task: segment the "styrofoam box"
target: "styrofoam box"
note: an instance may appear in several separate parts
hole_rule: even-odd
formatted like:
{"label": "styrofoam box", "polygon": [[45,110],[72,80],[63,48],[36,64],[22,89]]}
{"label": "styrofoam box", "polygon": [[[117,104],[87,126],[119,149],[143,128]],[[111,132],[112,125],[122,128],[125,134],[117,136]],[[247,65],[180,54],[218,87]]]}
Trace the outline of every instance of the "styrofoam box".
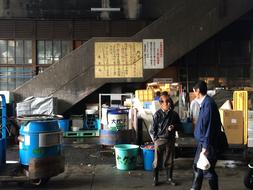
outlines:
{"label": "styrofoam box", "polygon": [[253,147],[253,138],[248,138],[248,147]]}
{"label": "styrofoam box", "polygon": [[248,120],[248,130],[253,130],[253,120]]}
{"label": "styrofoam box", "polygon": [[253,130],[252,129],[248,129],[248,138],[252,138],[253,140]]}
{"label": "styrofoam box", "polygon": [[[0,91],[0,94],[3,94],[5,97],[7,105],[8,103],[12,103],[14,98],[13,97],[13,93],[9,91]],[[0,100],[1,102],[1,98]]]}
{"label": "styrofoam box", "polygon": [[253,111],[248,111],[248,121],[253,121]]}

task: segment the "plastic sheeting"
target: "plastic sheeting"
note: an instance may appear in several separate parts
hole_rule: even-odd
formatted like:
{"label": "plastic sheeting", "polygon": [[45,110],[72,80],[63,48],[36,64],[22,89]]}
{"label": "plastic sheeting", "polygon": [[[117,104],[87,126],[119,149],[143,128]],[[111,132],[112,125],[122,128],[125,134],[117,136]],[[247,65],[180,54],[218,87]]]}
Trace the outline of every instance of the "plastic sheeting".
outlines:
{"label": "plastic sheeting", "polygon": [[55,97],[50,96],[48,97],[34,97],[33,96],[26,98],[24,101],[17,103],[16,112],[17,112],[17,116],[29,115],[40,114],[44,114],[48,115],[57,114],[57,98]]}

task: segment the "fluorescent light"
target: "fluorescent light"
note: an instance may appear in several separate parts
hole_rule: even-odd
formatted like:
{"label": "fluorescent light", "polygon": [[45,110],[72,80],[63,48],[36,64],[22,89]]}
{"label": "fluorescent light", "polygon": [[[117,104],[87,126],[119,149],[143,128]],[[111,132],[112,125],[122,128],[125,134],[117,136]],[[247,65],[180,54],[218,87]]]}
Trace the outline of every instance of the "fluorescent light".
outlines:
{"label": "fluorescent light", "polygon": [[112,12],[120,11],[120,8],[91,8],[91,11],[97,12],[102,11],[114,11]]}

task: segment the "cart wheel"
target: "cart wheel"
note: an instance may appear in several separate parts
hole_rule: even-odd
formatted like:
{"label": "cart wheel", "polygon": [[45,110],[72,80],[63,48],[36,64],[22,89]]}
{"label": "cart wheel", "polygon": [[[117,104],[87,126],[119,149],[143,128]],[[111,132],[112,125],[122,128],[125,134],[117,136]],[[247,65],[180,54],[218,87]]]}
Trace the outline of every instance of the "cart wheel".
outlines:
{"label": "cart wheel", "polygon": [[50,178],[48,177],[44,178],[42,178],[31,180],[31,184],[35,185],[36,186],[40,186],[44,185],[48,182]]}
{"label": "cart wheel", "polygon": [[244,184],[247,188],[252,189],[253,189],[253,169],[249,169],[244,178]]}

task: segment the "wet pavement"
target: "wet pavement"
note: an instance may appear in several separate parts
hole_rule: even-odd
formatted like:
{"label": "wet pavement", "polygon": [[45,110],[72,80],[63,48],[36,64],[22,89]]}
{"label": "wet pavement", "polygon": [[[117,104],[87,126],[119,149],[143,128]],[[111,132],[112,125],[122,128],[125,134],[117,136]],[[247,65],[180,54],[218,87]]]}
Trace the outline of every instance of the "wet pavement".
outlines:
{"label": "wet pavement", "polygon": [[[147,190],[152,189],[159,189],[163,190],[167,189],[176,190],[189,190],[191,185],[192,175],[192,158],[176,158],[175,163],[174,177],[178,185],[176,186],[171,186],[165,183],[165,173],[163,170],[160,174],[160,184],[156,187],[152,187],[152,172],[146,171],[143,170],[142,161],[141,157],[138,157],[137,169],[130,171],[121,171],[116,168],[115,157],[113,149],[109,147],[102,147],[96,143],[98,139],[88,138],[71,141],[69,139],[65,139],[64,151],[66,159],[65,166],[65,172],[55,177],[51,178],[49,182],[39,189],[62,189],[73,189],[106,190],[119,189],[123,190],[126,189],[143,189]],[[247,170],[246,164],[242,162],[226,161],[220,161],[217,166],[216,172],[217,171],[219,178],[219,184],[220,190],[244,190],[246,189],[243,184],[244,175]],[[13,189],[17,190],[22,189],[34,189],[34,185],[26,184],[22,186],[18,186],[15,182],[3,185],[0,184],[0,190],[8,190]],[[12,147],[8,149],[7,159],[10,160],[18,159],[17,152],[17,147]],[[209,190],[208,185],[205,179],[202,190]]]}

